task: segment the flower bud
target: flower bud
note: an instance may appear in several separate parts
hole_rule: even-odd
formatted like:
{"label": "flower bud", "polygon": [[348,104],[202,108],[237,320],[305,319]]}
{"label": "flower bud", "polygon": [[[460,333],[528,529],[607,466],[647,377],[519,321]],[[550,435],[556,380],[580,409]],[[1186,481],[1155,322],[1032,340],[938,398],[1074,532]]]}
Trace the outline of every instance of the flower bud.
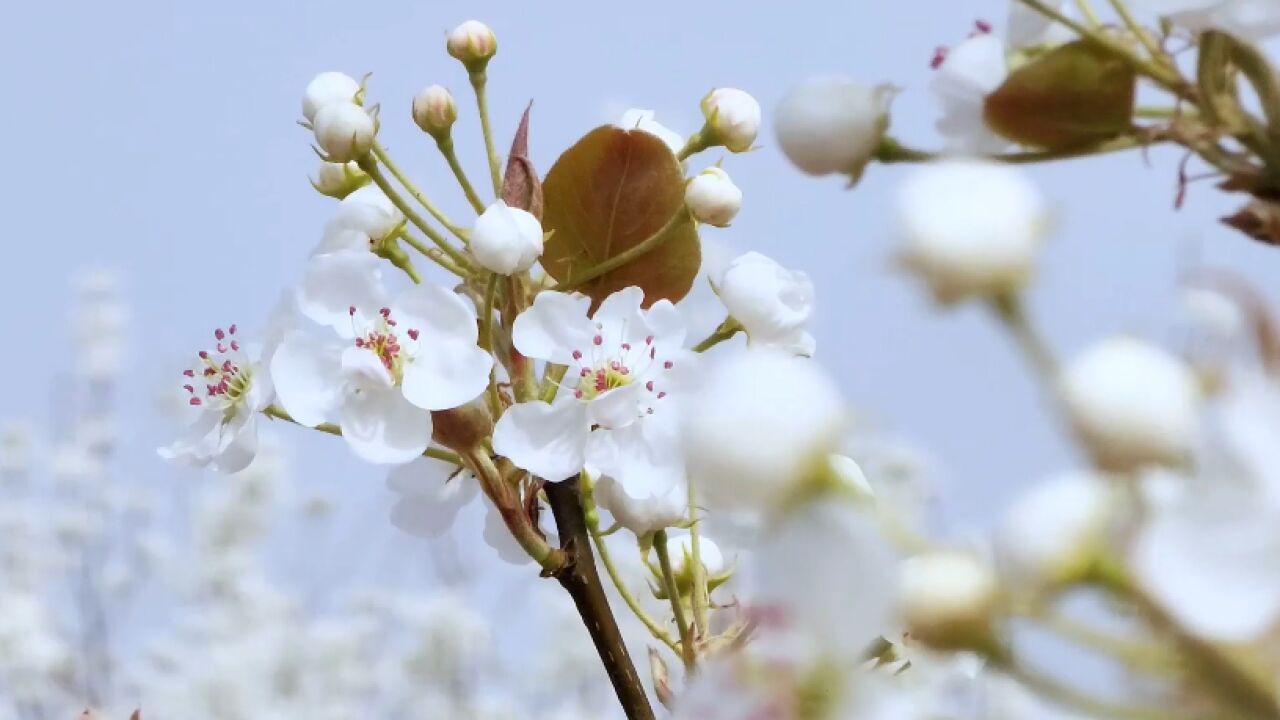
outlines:
{"label": "flower bud", "polygon": [[731,88],[721,88],[712,91],[702,99],[701,106],[706,122],[706,126],[714,136],[714,144],[722,145],[732,152],[745,152],[752,146],[758,134],[761,123],[761,109],[758,102],[746,92]]}
{"label": "flower bud", "polygon": [[889,106],[894,94],[894,89],[886,85],[869,88],[843,77],[820,77],[807,80],[790,91],[780,104],[775,114],[775,131],[780,147],[792,163],[803,172],[813,175],[844,173],[857,179],[873,157],[889,124]]}
{"label": "flower bud", "polygon": [[542,227],[537,218],[525,210],[509,207],[505,202],[498,200],[489,206],[475,221],[470,238],[470,249],[477,261],[485,268],[493,272],[505,275],[528,270],[542,253],[544,236]]}
{"label": "flower bud", "polygon": [[322,161],[316,179],[312,181],[313,187],[322,194],[337,199],[343,199],[356,190],[367,185],[371,179],[354,163],[331,163]]}
{"label": "flower bud", "polygon": [[483,401],[478,400],[452,409],[432,412],[432,440],[445,447],[460,452],[468,452],[478,446],[482,441],[491,436],[494,425],[493,419]]}
{"label": "flower bud", "polygon": [[356,160],[369,152],[375,139],[376,127],[373,119],[365,109],[352,103],[330,103],[317,112],[314,123],[315,139],[320,148],[326,153],[328,162],[343,163]]}
{"label": "flower bud", "polygon": [[939,302],[949,303],[969,296],[993,296],[1018,290],[1029,280],[1048,223],[1045,202],[1035,186],[1019,171],[1005,166],[966,160],[950,160],[923,166],[905,181],[898,193],[897,209],[899,230],[904,247],[902,261],[928,284]]}
{"label": "flower bud", "polygon": [[848,456],[840,454],[832,454],[827,457],[830,468],[841,485],[861,500],[875,500],[875,492],[858,463]]}
{"label": "flower bud", "polygon": [[699,483],[708,507],[763,510],[775,507],[800,485],[817,464],[825,460],[843,425],[844,415],[839,389],[820,367],[810,360],[791,357],[775,350],[764,348],[733,356],[711,367],[697,393],[691,398],[682,419],[685,456],[690,479]]}
{"label": "flower bud", "polygon": [[1077,433],[1100,469],[1127,472],[1151,465],[1179,465],[1189,457],[1196,433],[1201,397],[1196,375],[1186,363],[1166,351],[1135,339],[1120,337],[1099,342],[1066,366],[1061,381],[1061,391],[1068,414]]}
{"label": "flower bud", "polygon": [[463,63],[472,72],[482,70],[491,58],[496,54],[497,46],[496,36],[488,26],[476,20],[468,20],[448,33],[446,46],[449,54]]}
{"label": "flower bud", "polygon": [[741,207],[742,192],[732,181],[727,173],[719,167],[709,167],[693,178],[686,185],[685,200],[689,210],[695,219],[699,222],[718,227],[727,227]]}
{"label": "flower bud", "polygon": [[811,355],[814,350],[814,338],[805,330],[813,311],[814,293],[813,285],[805,273],[786,269],[768,257],[753,251],[733,259],[724,271],[716,290],[728,313],[743,326],[753,347],[766,346],[797,355]]}
{"label": "flower bud", "polygon": [[997,579],[990,567],[971,555],[956,551],[933,551],[909,558],[901,567],[899,590],[902,615],[907,631],[916,639],[933,648],[943,650],[978,649],[987,647],[991,636],[990,618],[998,597]]}
{"label": "flower bud", "polygon": [[1074,472],[1059,475],[1033,487],[1014,502],[1005,515],[996,543],[1003,566],[1013,578],[1036,589],[1079,581],[1088,573],[1106,542],[1107,523],[1112,501],[1111,490],[1105,479],[1092,473]]}
{"label": "flower bud", "polygon": [[307,121],[314,122],[316,114],[324,107],[332,103],[352,104],[360,88],[360,83],[344,73],[331,71],[318,74],[310,81],[305,90],[302,104],[303,114]]}
{"label": "flower bud", "polygon": [[[692,537],[689,533],[672,536],[668,544],[668,552],[677,589],[681,596],[687,596],[693,586],[693,569]],[[728,572],[723,554],[716,543],[704,534],[699,536],[699,551],[701,563],[708,581],[708,589],[713,590],[728,580],[732,573]],[[659,588],[663,585],[659,574],[655,579]],[[667,599],[664,589],[659,591],[660,599]]]}
{"label": "flower bud", "polygon": [[425,132],[438,139],[448,136],[457,117],[457,106],[450,92],[440,85],[432,85],[425,88],[416,95],[412,104],[412,116],[415,123]]}

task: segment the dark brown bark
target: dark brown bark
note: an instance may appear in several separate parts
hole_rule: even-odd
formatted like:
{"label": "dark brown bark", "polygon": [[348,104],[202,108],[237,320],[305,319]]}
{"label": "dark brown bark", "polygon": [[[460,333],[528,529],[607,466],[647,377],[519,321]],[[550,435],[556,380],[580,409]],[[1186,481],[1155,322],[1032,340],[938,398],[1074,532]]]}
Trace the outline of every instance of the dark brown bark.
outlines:
{"label": "dark brown bark", "polygon": [[595,565],[589,533],[586,526],[577,476],[558,482],[547,482],[544,487],[557,526],[562,548],[568,559],[567,564],[552,574],[572,598],[582,619],[588,630],[621,705],[629,720],[653,720],[655,716],[611,610]]}

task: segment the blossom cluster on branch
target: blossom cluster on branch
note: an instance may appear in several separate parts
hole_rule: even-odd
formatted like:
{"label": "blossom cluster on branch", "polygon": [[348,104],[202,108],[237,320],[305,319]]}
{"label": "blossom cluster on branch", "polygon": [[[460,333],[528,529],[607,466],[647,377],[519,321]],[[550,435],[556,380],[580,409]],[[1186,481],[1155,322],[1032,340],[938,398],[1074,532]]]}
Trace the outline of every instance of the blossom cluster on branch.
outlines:
{"label": "blossom cluster on branch", "polygon": [[[1278,717],[1274,633],[1280,613],[1276,511],[1280,409],[1276,329],[1248,289],[1209,274],[1188,284],[1198,348],[1165,348],[1135,337],[1105,338],[1062,363],[1039,335],[1024,301],[1051,224],[1051,203],[1018,165],[1173,143],[1207,164],[1222,189],[1250,198],[1227,224],[1265,242],[1280,243],[1280,79],[1252,38],[1280,30],[1276,4],[1248,0],[1111,0],[1105,17],[1091,2],[1014,1],[1003,37],[988,23],[934,57],[943,151],[914,150],[889,134],[894,88],[829,77],[804,81],[782,101],[774,119],[779,146],[801,171],[862,179],[872,163],[919,163],[896,194],[900,260],[941,307],[981,302],[1026,355],[1087,461],[1027,490],[989,543],[930,536],[888,482],[847,455],[850,413],[809,332],[815,291],[806,275],[751,251],[708,273],[699,234],[731,224],[745,196],[722,166],[689,167],[711,148],[734,155],[753,149],[763,121],[760,105],[744,90],[717,87],[701,99],[702,127],[685,137],[640,108],[588,132],[541,174],[531,158],[531,110],[517,124],[504,163],[486,95],[498,38],[476,20],[449,32],[445,49],[465,70],[484,142],[488,168],[475,184],[455,154],[452,131],[462,112],[449,90],[431,84],[406,104],[406,114],[436,146],[475,218],[451,218],[403,171],[379,138],[383,115],[366,82],[339,72],[320,73],[303,91],[303,121],[323,164],[312,185],[338,202],[298,281],[251,340],[237,324],[219,328],[182,377],[191,422],[163,456],[233,472],[250,467],[268,418],[339,436],[359,458],[387,468],[397,528],[431,538],[448,533],[459,510],[482,497],[489,518],[482,537],[503,559],[534,565],[571,597],[625,716],[651,719],[661,707],[679,718],[833,718],[1046,717],[1060,708],[1093,717]],[[1096,650],[1133,675],[1122,697],[1096,693],[1036,667],[1017,630],[1030,623]],[[723,305],[724,321],[706,338],[690,337],[683,300],[702,277]],[[1078,593],[1105,600],[1132,628],[1115,635],[1063,614],[1063,600]],[[644,628],[651,641],[646,663],[628,651],[624,628]],[[1186,75],[1173,47],[1196,48],[1195,73]],[[1162,93],[1166,106],[1137,107],[1138,90]],[[1178,201],[1194,179],[1183,166]]]}

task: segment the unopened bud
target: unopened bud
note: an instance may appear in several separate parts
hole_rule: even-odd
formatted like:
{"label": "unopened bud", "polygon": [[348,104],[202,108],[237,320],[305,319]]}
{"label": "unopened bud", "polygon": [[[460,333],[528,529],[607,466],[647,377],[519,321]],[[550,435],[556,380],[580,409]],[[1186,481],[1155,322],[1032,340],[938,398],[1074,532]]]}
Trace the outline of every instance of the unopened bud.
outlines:
{"label": "unopened bud", "polygon": [[314,122],[317,113],[324,107],[332,103],[353,103],[360,90],[360,83],[353,78],[341,72],[330,71],[318,74],[310,81],[305,89],[302,106],[303,114],[307,121]]}
{"label": "unopened bud", "polygon": [[892,87],[884,85],[872,88],[842,77],[818,77],[806,81],[792,89],[779,105],[775,115],[775,132],[780,146],[787,158],[800,170],[811,175],[846,174],[857,180],[874,156],[889,124],[889,106],[895,93]]}
{"label": "unopened bud", "polygon": [[988,647],[991,637],[991,615],[997,600],[998,586],[995,574],[988,565],[968,554],[956,551],[937,551],[914,556],[902,565],[900,579],[900,601],[906,629],[914,638],[927,645],[942,650],[977,649]]}
{"label": "unopened bud", "polygon": [[1113,499],[1110,487],[1104,478],[1091,473],[1074,472],[1060,475],[1036,485],[1014,502],[1006,514],[997,538],[997,547],[1003,571],[1013,579],[1034,591],[1079,581],[1089,573],[1105,546],[1108,520]]}
{"label": "unopened bud", "polygon": [[544,237],[542,226],[534,215],[522,209],[510,207],[501,199],[493,203],[476,219],[470,238],[470,250],[478,262],[486,269],[499,274],[507,275],[528,270],[542,254]]}
{"label": "unopened bud", "polygon": [[713,136],[711,144],[718,144],[735,153],[745,152],[752,146],[759,132],[762,115],[760,105],[749,93],[733,88],[720,88],[712,91],[702,99],[701,108],[706,120],[706,130],[710,130]]}
{"label": "unopened bud", "polygon": [[450,92],[440,85],[430,85],[416,95],[412,104],[412,116],[415,123],[425,132],[437,139],[445,138],[450,134],[452,126],[457,118],[457,106]]}
{"label": "unopened bud", "polygon": [[313,187],[322,194],[337,199],[343,199],[356,190],[368,184],[371,179],[354,163],[334,163],[322,161],[317,176],[312,182]]}
{"label": "unopened bud", "polygon": [[326,153],[328,162],[343,163],[359,159],[369,152],[375,139],[376,127],[374,120],[365,109],[352,103],[332,103],[320,109],[315,116],[314,127],[315,139],[320,148]]}
{"label": "unopened bud", "polygon": [[474,20],[469,20],[458,26],[448,33],[446,46],[449,54],[464,64],[469,71],[476,72],[484,69],[490,58],[496,54],[497,42],[493,31],[484,23]]}
{"label": "unopened bud", "polygon": [[685,200],[689,210],[695,219],[699,222],[718,227],[727,227],[739,211],[742,201],[742,192],[732,181],[727,173],[719,167],[709,167],[693,178],[686,185]]}
{"label": "unopened bud", "polygon": [[493,420],[483,401],[473,401],[471,403],[447,410],[432,412],[432,440],[440,445],[458,452],[467,452],[474,449],[485,439],[492,435],[493,427]]}

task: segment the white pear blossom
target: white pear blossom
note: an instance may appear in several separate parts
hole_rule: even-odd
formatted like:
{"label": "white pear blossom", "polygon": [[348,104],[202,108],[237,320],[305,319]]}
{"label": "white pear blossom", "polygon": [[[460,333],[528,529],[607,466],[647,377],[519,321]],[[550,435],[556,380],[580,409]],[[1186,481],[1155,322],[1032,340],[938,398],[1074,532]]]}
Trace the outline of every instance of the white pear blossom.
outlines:
{"label": "white pear blossom", "polygon": [[899,188],[896,211],[904,263],[924,280],[940,302],[951,302],[972,296],[991,296],[1018,290],[1028,281],[1034,269],[1037,253],[1049,224],[1046,203],[1038,190],[1021,171],[1005,166],[971,160],[949,160],[926,165],[913,172]]}
{"label": "white pear blossom", "polygon": [[845,77],[825,76],[809,79],[793,88],[779,105],[774,117],[775,131],[780,147],[792,163],[802,171],[812,175],[843,173],[858,177],[874,155],[888,125],[890,104],[896,92],[892,86],[884,85],[870,88]]}
{"label": "white pear blossom", "polygon": [[448,33],[446,40],[446,49],[450,55],[470,67],[475,64],[484,63],[496,54],[497,46],[496,36],[486,24],[476,20],[468,20],[456,27]]}
{"label": "white pear blossom", "polygon": [[656,121],[654,110],[632,108],[626,111],[618,121],[617,126],[625,130],[639,130],[655,136],[662,140],[671,150],[673,154],[679,153],[685,145],[685,137]]}
{"label": "white pear blossom", "polygon": [[942,648],[963,647],[981,637],[987,629],[990,615],[996,602],[999,585],[993,569],[986,563],[969,553],[953,550],[938,550],[913,556],[903,563],[899,580],[899,597],[903,622],[912,636],[929,645]]}
{"label": "white pear blossom", "polygon": [[1280,34],[1280,5],[1270,0],[1133,0],[1134,7],[1167,18],[1176,24],[1194,30],[1219,29],[1248,39],[1257,40]]}
{"label": "white pear blossom", "polygon": [[404,215],[378,186],[367,184],[351,192],[340,202],[334,216],[326,223],[321,241],[313,251],[314,256],[346,250],[368,250],[371,244],[382,240],[404,222]]}
{"label": "white pear blossom", "polygon": [[678,413],[675,404],[684,390],[697,355],[683,348],[686,327],[672,303],[663,299],[642,310],[643,290],[632,286],[612,294],[588,317],[589,298],[551,291],[538,294],[532,306],[514,321],[513,344],[524,356],[567,365],[566,382],[553,403],[533,401],[512,405],[497,422],[493,439],[495,451],[523,469],[546,479],[560,480],[589,467],[593,474],[609,477],[622,487],[604,490],[600,505],[624,519],[629,512],[612,501],[623,496],[637,500],[675,496],[684,483],[684,471],[678,448]]}
{"label": "white pear blossom", "polygon": [[1079,579],[1088,571],[1108,541],[1108,522],[1114,501],[1111,489],[1105,478],[1089,472],[1070,472],[1055,476],[1033,487],[1016,500],[1006,513],[996,541],[999,557],[1008,575],[1034,589]]}
{"label": "white pear blossom", "polygon": [[671,482],[670,478],[659,477],[652,481],[642,475],[635,475],[626,484],[608,476],[601,477],[595,488],[595,498],[598,505],[608,510],[618,524],[640,536],[677,524],[684,519],[687,503],[687,485],[683,482]]}
{"label": "white pear blossom", "polygon": [[991,154],[1003,150],[1009,143],[989,129],[984,120],[984,105],[986,96],[1000,86],[1008,75],[1005,44],[1000,37],[989,32],[979,32],[939,55],[935,61],[936,73],[929,87],[942,106],[942,115],[936,124],[949,152],[960,154]]}
{"label": "white pear blossom", "polygon": [[351,77],[341,72],[330,71],[319,73],[309,82],[304,92],[302,106],[303,114],[307,121],[313,122],[320,109],[332,103],[353,104],[361,84]]}
{"label": "white pear blossom", "polygon": [[742,201],[742,192],[725,171],[715,166],[705,169],[686,183],[685,202],[691,214],[699,222],[717,227],[727,227],[739,211]]}
{"label": "white pear blossom", "polygon": [[762,348],[728,358],[705,369],[703,382],[687,406],[683,426],[684,449],[689,473],[708,507],[747,510],[774,507],[816,463],[825,460],[843,427],[844,415],[839,388],[813,361]]}
{"label": "white pear blossom", "polygon": [[451,529],[459,511],[473,500],[479,492],[479,485],[472,474],[450,463],[436,458],[418,457],[410,462],[393,468],[387,478],[387,487],[399,496],[391,511],[391,521],[394,526],[411,535],[436,539]]}
{"label": "white pear blossom", "polygon": [[1097,343],[1067,365],[1060,380],[1062,397],[1073,426],[1098,465],[1108,470],[1129,471],[1150,465],[1178,465],[1189,459],[1196,433],[1201,397],[1196,374],[1184,361],[1157,347],[1129,337],[1117,337]]}
{"label": "white pear blossom", "polygon": [[251,345],[243,341],[236,324],[214,330],[212,349],[198,352],[198,362],[183,371],[182,387],[188,399],[188,425],[173,443],[158,450],[161,457],[200,467],[211,464],[222,473],[233,473],[242,470],[253,460],[258,448],[258,414],[271,404],[275,396],[269,366],[283,330],[279,325],[270,328],[265,343]]}
{"label": "white pear blossom", "polygon": [[414,121],[420,129],[434,137],[443,137],[448,135],[457,118],[457,107],[454,98],[447,89],[439,85],[430,85],[419,92],[412,101],[411,113]]}
{"label": "white pear blossom", "polygon": [[528,270],[542,254],[544,237],[542,226],[536,217],[523,209],[510,207],[503,200],[496,200],[477,219],[472,229],[469,247],[472,254],[482,267],[498,274],[507,275]]}
{"label": "white pear blossom", "polygon": [[319,193],[342,200],[369,182],[368,176],[354,163],[334,163],[321,161],[316,178],[311,183]]}
{"label": "white pear blossom", "polygon": [[327,287],[329,309],[347,300],[348,327],[343,329],[324,313],[318,320],[338,329],[343,342],[319,340],[302,330],[288,332],[271,362],[281,404],[297,422],[309,426],[335,421],[349,445],[360,456],[374,463],[400,464],[414,459],[430,445],[432,426],[430,411],[457,407],[477,397],[486,387],[493,359],[475,345],[478,334],[474,312],[466,302],[450,290],[426,284],[414,286],[388,302],[370,273],[359,272],[367,254],[346,252],[314,259],[334,263],[334,277],[354,277],[354,282],[337,282]]}
{"label": "white pear blossom", "polygon": [[[673,574],[678,577],[687,576],[693,571],[692,562],[693,555],[692,540],[692,534],[684,533],[670,538],[668,549],[672,566]],[[707,575],[714,576],[724,571],[727,567],[723,553],[717,544],[703,533],[699,538],[699,555],[701,563]]]}
{"label": "white pear blossom", "polygon": [[786,269],[765,255],[752,251],[733,259],[724,270],[716,289],[729,314],[743,326],[753,347],[770,347],[798,355],[811,356],[815,349],[815,341],[806,328],[813,313],[814,289],[807,273]]}
{"label": "white pear blossom", "polygon": [[350,102],[332,102],[323,106],[316,112],[313,126],[316,143],[326,155],[326,160],[337,163],[343,163],[359,159],[371,150],[375,137],[376,126],[373,118],[365,108]]}
{"label": "white pear blossom", "polygon": [[739,153],[749,150],[757,137],[761,124],[762,114],[760,104],[749,94],[736,88],[718,88],[707,94],[701,101],[701,107],[708,128],[712,130],[716,141],[732,152]]}
{"label": "white pear blossom", "polygon": [[1280,388],[1273,379],[1241,373],[1230,391],[1211,408],[1204,438],[1204,455],[1195,476],[1183,477],[1153,473],[1145,482],[1149,516],[1130,549],[1130,563],[1138,583],[1179,622],[1197,635],[1228,642],[1246,642],[1274,629],[1280,618],[1280,576],[1274,571],[1280,561],[1280,444]]}

